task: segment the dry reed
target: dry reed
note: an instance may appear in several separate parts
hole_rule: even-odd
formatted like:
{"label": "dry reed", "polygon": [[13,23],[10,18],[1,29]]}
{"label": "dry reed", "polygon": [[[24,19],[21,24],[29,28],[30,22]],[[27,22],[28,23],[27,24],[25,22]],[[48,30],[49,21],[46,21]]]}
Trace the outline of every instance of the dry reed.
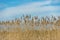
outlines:
{"label": "dry reed", "polygon": [[[19,18],[15,19],[15,20],[11,20],[11,21],[3,21],[2,22],[0,21],[0,26],[2,27],[3,26],[7,28],[5,30],[3,30],[4,28],[2,29],[3,31],[2,32],[0,27],[0,40],[60,40],[59,36],[60,37],[60,29],[59,29],[59,26],[60,26],[60,20],[59,17],[56,18],[56,17],[53,17],[52,15],[51,19],[49,17],[46,16],[46,17],[38,18],[38,16],[32,17],[28,15],[22,17],[22,18],[19,19]],[[58,18],[58,19],[57,19]]]}

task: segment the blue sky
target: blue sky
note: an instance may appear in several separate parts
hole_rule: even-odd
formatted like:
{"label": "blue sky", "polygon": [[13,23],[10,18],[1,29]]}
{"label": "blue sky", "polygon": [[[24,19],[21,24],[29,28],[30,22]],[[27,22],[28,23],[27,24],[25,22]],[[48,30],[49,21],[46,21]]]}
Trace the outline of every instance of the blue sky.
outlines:
{"label": "blue sky", "polygon": [[48,16],[52,15],[56,16],[60,16],[60,0],[0,0],[0,21],[5,20],[9,20],[20,17],[21,16],[24,14],[26,15],[27,14],[31,14],[32,16],[36,15],[40,17],[41,16]]}

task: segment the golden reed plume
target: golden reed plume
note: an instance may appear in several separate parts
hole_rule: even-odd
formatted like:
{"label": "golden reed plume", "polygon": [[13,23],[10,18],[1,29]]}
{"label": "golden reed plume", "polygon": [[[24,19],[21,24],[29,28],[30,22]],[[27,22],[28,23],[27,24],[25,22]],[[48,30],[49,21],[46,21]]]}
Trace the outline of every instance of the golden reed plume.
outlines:
{"label": "golden reed plume", "polygon": [[[0,31],[0,40],[60,40],[60,16],[56,17],[54,16],[49,17],[47,16],[39,18],[40,17],[36,16],[32,17],[33,16],[29,15],[24,16],[23,14],[23,17],[14,19],[15,20],[5,21],[0,21],[0,28],[1,26]],[[5,28],[2,28],[3,27]]]}

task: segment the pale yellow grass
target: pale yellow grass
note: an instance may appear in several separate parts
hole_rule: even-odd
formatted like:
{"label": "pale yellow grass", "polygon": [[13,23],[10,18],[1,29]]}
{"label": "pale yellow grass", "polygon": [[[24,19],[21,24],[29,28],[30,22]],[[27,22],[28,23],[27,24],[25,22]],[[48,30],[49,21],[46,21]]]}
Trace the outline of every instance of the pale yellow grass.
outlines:
{"label": "pale yellow grass", "polygon": [[[14,29],[17,30],[16,32],[6,32],[6,31],[0,32],[0,40],[60,40],[60,30],[57,30],[57,31],[56,30],[52,30],[52,31],[45,31],[43,30],[43,31],[39,31],[39,30],[28,30],[23,32],[22,30],[19,30],[19,29]],[[18,30],[19,30],[19,31]]]}
{"label": "pale yellow grass", "polygon": [[[24,17],[24,21],[23,20],[19,20],[19,19],[13,20],[10,22],[10,21],[6,21],[6,22],[4,22],[2,21],[2,22],[0,22],[0,25],[5,25],[5,27],[11,26],[10,27],[12,26],[13,27],[14,26],[14,27],[17,26],[17,28],[13,28],[11,29],[9,28],[7,30],[4,30],[2,32],[0,31],[0,40],[60,40],[60,29],[57,29],[60,26],[60,19],[59,20],[55,19],[55,17],[54,16],[52,20],[53,20],[53,22],[50,22],[51,20],[48,18],[48,20],[50,20],[50,21],[47,21],[45,18],[43,18],[41,20],[40,19],[38,19],[38,17],[34,17],[34,18],[32,17],[32,19],[31,20],[29,20],[30,17],[29,16]],[[48,29],[48,30],[44,27],[47,26],[48,24],[52,24],[52,28],[53,30]],[[35,25],[36,27],[41,27],[42,26],[42,28],[38,30],[34,30]],[[25,29],[24,29],[24,31],[21,28],[18,28],[24,26]],[[28,29],[28,27],[31,27],[32,29],[30,30]],[[12,30],[12,31],[9,31],[9,30]],[[57,27],[57,26],[59,26]],[[27,19],[27,20],[26,20]],[[43,19],[43,20],[42,20]],[[57,21],[56,21],[57,20]],[[56,21],[56,22],[55,21]],[[22,26],[21,26],[22,25]],[[50,26],[51,27],[51,26]],[[57,30],[56,30],[57,29]]]}

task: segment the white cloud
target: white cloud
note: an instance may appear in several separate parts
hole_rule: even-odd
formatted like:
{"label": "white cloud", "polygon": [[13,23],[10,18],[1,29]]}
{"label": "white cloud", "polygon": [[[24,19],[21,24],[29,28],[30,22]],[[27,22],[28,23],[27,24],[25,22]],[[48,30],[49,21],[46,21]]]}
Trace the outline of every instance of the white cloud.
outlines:
{"label": "white cloud", "polygon": [[45,5],[49,5],[50,3],[50,1],[45,1],[47,2],[34,2],[27,4],[14,7],[10,7],[5,9],[1,12],[0,13],[0,18],[4,18],[8,17],[9,19],[9,17],[18,15],[23,14],[29,14],[27,13],[31,14],[36,13],[40,12],[38,13],[49,12],[47,11],[52,12],[53,12],[57,10],[59,10],[60,7],[58,6],[42,6]]}

